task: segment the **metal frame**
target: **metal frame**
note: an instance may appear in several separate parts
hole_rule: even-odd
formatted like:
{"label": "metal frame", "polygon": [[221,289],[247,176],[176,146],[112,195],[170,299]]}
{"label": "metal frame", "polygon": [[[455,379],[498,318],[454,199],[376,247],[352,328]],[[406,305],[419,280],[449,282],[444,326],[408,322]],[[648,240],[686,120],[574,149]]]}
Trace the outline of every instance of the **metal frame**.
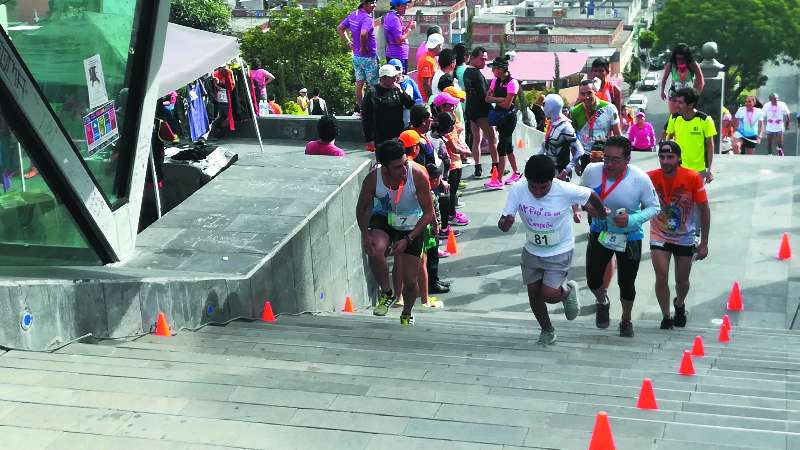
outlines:
{"label": "metal frame", "polygon": [[160,66],[169,12],[170,0],[148,0],[140,2],[137,8],[135,22],[137,37],[134,50],[132,70],[141,73],[140,82],[130,87],[124,127],[128,136],[123,144],[131,156],[118,167],[117,177],[125,179],[114,185],[124,184],[120,201],[113,210],[68,134],[53,111],[4,30],[0,27],[0,96],[0,108],[50,186],[72,215],[88,242],[104,263],[116,262],[133,248],[144,186],[144,168],[149,150],[155,108],[144,108],[156,101],[156,75]]}

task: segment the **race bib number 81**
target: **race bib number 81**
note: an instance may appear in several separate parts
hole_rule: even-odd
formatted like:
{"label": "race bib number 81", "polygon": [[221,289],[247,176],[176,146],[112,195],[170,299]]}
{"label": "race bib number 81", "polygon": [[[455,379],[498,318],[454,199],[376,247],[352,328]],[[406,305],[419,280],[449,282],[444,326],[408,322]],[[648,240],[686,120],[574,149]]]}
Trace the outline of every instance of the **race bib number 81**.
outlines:
{"label": "race bib number 81", "polygon": [[550,247],[556,245],[560,242],[560,237],[557,231],[539,231],[527,230],[527,242],[537,247]]}

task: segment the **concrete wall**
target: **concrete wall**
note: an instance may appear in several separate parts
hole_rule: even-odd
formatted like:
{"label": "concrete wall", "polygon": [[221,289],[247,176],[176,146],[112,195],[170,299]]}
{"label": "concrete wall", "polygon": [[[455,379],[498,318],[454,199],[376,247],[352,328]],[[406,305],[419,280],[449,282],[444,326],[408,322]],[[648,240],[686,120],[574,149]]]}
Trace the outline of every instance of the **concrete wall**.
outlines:
{"label": "concrete wall", "polygon": [[[258,119],[260,133],[263,139],[288,139],[304,141],[314,140],[318,138],[316,126],[320,116],[295,115],[273,115]],[[347,116],[337,116],[339,132],[337,142],[364,142],[363,128],[359,117]],[[244,138],[255,138],[256,135],[251,121],[247,121],[237,126],[236,136]]]}

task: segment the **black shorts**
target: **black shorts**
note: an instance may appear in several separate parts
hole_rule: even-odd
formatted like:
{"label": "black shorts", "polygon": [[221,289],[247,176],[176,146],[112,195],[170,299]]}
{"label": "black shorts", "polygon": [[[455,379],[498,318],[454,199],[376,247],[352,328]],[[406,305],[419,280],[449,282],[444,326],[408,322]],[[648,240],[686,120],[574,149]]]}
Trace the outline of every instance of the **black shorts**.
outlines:
{"label": "black shorts", "polygon": [[671,253],[674,257],[692,257],[694,254],[696,249],[695,245],[685,246],[672,243],[654,243],[652,240],[650,247],[651,251],[663,251]]}
{"label": "black shorts", "polygon": [[[369,229],[376,230],[380,230],[384,232],[388,235],[391,244],[405,238],[411,231],[405,231],[397,230],[390,226],[388,222],[388,217],[378,214],[373,214],[370,218],[369,225]],[[404,253],[413,256],[420,258],[423,252],[423,245],[424,243],[422,233],[406,245]]]}
{"label": "black shorts", "polygon": [[757,145],[754,141],[759,137],[755,136],[743,136],[743,138],[741,138],[741,142],[742,148],[751,148],[753,149],[757,147]]}

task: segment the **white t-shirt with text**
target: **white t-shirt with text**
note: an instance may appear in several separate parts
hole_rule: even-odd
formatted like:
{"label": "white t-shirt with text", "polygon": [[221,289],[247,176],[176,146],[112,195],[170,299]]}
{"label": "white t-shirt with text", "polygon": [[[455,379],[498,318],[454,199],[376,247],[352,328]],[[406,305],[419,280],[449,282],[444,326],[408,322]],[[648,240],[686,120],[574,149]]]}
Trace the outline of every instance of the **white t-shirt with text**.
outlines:
{"label": "white t-shirt with text", "polygon": [[526,230],[526,240],[525,249],[531,254],[542,257],[559,255],[573,250],[575,245],[572,222],[572,204],[585,205],[592,194],[590,189],[560,180],[554,179],[549,192],[542,198],[535,198],[524,181],[514,184],[508,195],[505,208],[502,213],[505,216],[514,216],[518,214],[525,224]]}
{"label": "white t-shirt with text", "polygon": [[790,110],[784,101],[777,101],[777,104],[773,105],[771,101],[763,106],[762,111],[764,112],[766,124],[766,132],[784,132],[786,124],[783,117],[790,115]]}

